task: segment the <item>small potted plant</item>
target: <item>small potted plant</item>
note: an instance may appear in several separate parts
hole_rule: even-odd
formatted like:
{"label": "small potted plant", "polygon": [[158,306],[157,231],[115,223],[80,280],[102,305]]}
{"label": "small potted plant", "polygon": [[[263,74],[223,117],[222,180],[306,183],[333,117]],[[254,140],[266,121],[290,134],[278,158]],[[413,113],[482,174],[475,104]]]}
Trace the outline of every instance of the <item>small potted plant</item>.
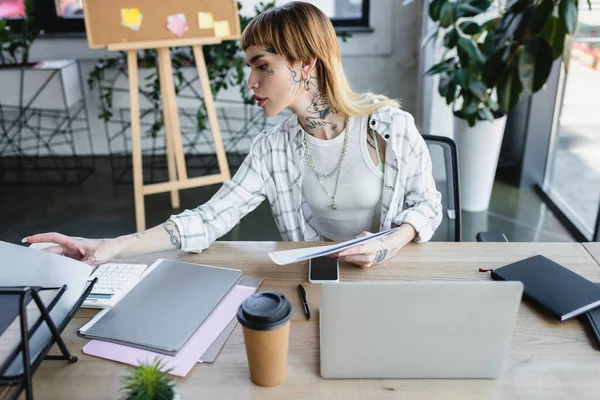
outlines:
{"label": "small potted plant", "polygon": [[164,370],[165,365],[160,357],[149,363],[145,362],[140,362],[139,366],[130,368],[128,374],[123,378],[124,385],[121,389],[124,395],[124,400],[179,400],[180,396],[173,380],[169,375],[170,369]]}

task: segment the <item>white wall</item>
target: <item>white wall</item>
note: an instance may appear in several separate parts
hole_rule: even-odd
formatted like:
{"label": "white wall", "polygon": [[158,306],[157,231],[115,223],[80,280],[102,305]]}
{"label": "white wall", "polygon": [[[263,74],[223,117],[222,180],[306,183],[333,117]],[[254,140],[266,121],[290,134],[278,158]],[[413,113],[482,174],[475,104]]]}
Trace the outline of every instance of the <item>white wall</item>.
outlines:
{"label": "white wall", "polygon": [[[419,65],[420,15],[420,3],[416,2],[404,7],[401,0],[371,0],[371,26],[375,31],[371,33],[355,33],[346,43],[340,42],[344,68],[352,85],[359,91],[368,90],[386,94],[392,97],[400,98],[406,110],[416,115],[419,123],[417,110],[419,103],[417,96],[419,82],[417,78]],[[108,154],[108,145],[104,128],[104,122],[98,119],[99,109],[98,91],[90,92],[87,86],[87,78],[97,59],[112,55],[109,51],[88,49],[86,38],[71,38],[57,39],[41,38],[34,43],[31,53],[32,59],[48,59],[75,58],[80,60],[85,89],[85,94],[90,122],[94,154]],[[80,154],[86,153],[88,146],[83,146],[79,150]],[[235,92],[230,95],[235,97]]]}

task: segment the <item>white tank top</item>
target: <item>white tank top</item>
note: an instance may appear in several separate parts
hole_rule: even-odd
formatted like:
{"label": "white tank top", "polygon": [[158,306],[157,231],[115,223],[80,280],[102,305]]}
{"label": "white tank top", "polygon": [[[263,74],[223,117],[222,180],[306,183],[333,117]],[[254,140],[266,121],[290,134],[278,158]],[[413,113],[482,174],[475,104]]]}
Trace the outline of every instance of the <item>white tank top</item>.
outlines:
{"label": "white tank top", "polygon": [[[308,157],[304,157],[304,176],[302,186],[303,197],[311,208],[314,218],[311,223],[323,237],[336,241],[345,241],[355,237],[364,231],[378,232],[379,228],[383,185],[383,174],[374,164],[369,154],[366,141],[368,116],[357,118],[349,118],[349,139],[347,152],[341,168],[335,200],[338,209],[332,210],[331,206],[333,202],[320,183],[317,176],[308,163]],[[343,133],[330,140],[321,140],[303,132],[316,169],[322,174],[329,174],[338,164],[341,156],[345,134]],[[321,182],[333,197],[338,172],[327,178],[321,178]]]}

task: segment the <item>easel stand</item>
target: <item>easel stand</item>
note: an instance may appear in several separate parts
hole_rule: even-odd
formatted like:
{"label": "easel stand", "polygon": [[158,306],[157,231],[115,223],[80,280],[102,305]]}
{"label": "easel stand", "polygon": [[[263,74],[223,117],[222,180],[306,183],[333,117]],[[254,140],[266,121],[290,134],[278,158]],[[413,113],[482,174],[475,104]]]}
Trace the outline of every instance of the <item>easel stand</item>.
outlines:
{"label": "easel stand", "polygon": [[[2,304],[15,304],[14,308],[0,309],[2,313],[19,318],[19,339],[12,350],[8,352],[7,356],[0,360],[0,386],[10,386],[14,388],[11,398],[16,399],[24,389],[26,394],[26,399],[33,399],[32,384],[32,376],[43,360],[64,360],[74,363],[79,359],[70,353],[60,335],[82,304],[85,299],[91,291],[98,278],[88,283],[83,293],[62,322],[57,327],[49,314],[67,289],[66,285],[58,287],[0,287],[0,298],[9,301]],[[44,322],[52,333],[35,359],[31,359],[30,339],[34,336]],[[33,300],[41,315],[30,325],[28,323],[27,306]],[[14,375],[7,375],[7,371],[20,357],[22,361],[22,373]],[[45,306],[39,295],[39,291],[52,290],[57,291]],[[56,342],[63,355],[46,355]],[[10,327],[3,333],[8,336],[12,334]]]}
{"label": "easel stand", "polygon": [[[201,45],[218,44],[222,40],[217,38],[191,38],[185,39],[113,44],[108,45],[108,51],[128,51],[128,63],[132,144],[132,157],[136,219],[136,228],[138,232],[146,230],[144,196],[159,193],[170,192],[172,208],[180,208],[179,190],[225,182],[230,179],[230,173],[220,132],[207,69]],[[188,178],[182,143],[179,116],[176,103],[172,66],[169,49],[176,46],[192,46],[199,78],[209,121],[214,141],[220,173],[201,177]],[[138,79],[137,50],[150,48],[156,48],[158,53],[158,66],[161,89],[169,181],[147,185],[143,184],[140,113]]]}

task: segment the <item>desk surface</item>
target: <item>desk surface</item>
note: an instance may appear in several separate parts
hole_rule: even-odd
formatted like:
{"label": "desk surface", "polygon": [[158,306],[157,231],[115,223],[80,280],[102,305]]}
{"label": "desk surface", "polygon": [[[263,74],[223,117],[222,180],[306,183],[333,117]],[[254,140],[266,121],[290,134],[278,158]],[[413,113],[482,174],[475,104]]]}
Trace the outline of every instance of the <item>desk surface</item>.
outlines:
{"label": "desk surface", "polygon": [[[266,255],[269,251],[296,248],[307,244],[263,242],[218,242],[199,256],[177,252],[157,255],[163,257],[242,269],[246,275],[265,278],[260,290],[272,289],[283,292],[292,302],[294,309],[291,330],[287,379],[283,385],[273,388],[263,388],[253,385],[249,379],[242,333],[238,325],[214,364],[197,364],[185,379],[179,379],[178,384],[183,399],[210,398],[318,398],[329,399],[400,398],[489,399],[540,398],[549,399],[598,398],[600,391],[600,351],[596,350],[588,333],[578,319],[561,323],[522,302],[510,350],[509,362],[502,377],[495,380],[323,380],[319,373],[319,342],[317,317],[306,322],[296,288],[298,283],[307,281],[308,266],[306,262],[285,266],[275,266]],[[378,280],[488,280],[489,273],[478,273],[478,268],[494,268],[540,253],[594,281],[600,282],[600,267],[583,246],[577,243],[427,243],[407,245],[392,261],[368,270],[341,263],[341,281]],[[59,361],[44,361],[33,378],[35,399],[96,399],[117,398],[120,379],[127,368],[119,363],[86,356],[80,350],[87,341],[76,336],[76,331],[95,313],[91,310],[80,310],[63,334],[69,349],[80,358],[74,365]],[[312,315],[318,315],[319,286],[305,283]],[[158,256],[137,259],[150,262]]]}
{"label": "desk surface", "polygon": [[583,243],[583,245],[586,249],[596,261],[600,266],[600,242],[585,242],[587,243]]}

